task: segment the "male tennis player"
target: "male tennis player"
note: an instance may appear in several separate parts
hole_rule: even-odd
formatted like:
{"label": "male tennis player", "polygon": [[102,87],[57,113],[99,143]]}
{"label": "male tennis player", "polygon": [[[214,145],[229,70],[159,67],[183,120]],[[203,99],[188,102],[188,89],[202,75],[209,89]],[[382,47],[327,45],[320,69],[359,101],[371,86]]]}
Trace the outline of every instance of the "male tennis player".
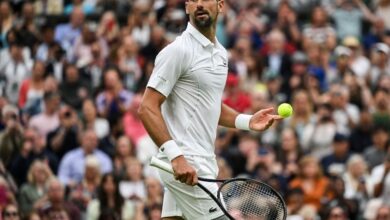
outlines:
{"label": "male tennis player", "polygon": [[[224,0],[186,0],[186,11],[190,19],[187,29],[179,37],[160,52],[156,59],[154,71],[149,81],[139,110],[139,114],[150,136],[159,147],[159,158],[171,162],[174,172],[174,176],[163,171],[159,173],[166,188],[163,203],[162,218],[166,220],[181,219],[195,220],[228,219],[209,196],[199,188],[194,186],[197,182],[197,176],[208,178],[217,178],[218,170],[214,152],[214,143],[218,125],[234,128],[249,130],[262,131],[268,128],[276,120],[282,118],[272,114],[273,109],[264,109],[252,115],[240,114],[223,104],[221,100],[227,76],[227,52],[215,37],[218,14],[222,12],[224,5]],[[204,184],[216,194],[218,188],[215,183]]]}

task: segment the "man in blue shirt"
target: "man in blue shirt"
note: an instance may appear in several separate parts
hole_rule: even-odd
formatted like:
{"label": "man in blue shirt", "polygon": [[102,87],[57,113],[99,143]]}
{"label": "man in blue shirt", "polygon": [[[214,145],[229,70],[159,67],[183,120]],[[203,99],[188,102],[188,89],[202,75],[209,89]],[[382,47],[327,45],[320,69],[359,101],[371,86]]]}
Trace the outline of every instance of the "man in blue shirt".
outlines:
{"label": "man in blue shirt", "polygon": [[97,148],[98,144],[98,139],[95,132],[92,130],[85,130],[81,137],[81,147],[70,151],[64,156],[60,163],[58,174],[59,180],[65,185],[70,185],[81,182],[84,176],[85,166],[85,158],[89,155],[94,155],[99,162],[101,174],[107,173],[112,171],[112,162],[108,156]]}

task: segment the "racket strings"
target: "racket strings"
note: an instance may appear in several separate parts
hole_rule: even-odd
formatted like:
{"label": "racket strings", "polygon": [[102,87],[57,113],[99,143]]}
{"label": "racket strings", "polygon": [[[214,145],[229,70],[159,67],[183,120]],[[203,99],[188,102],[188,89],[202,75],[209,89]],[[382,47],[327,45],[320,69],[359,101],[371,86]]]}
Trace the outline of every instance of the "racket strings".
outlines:
{"label": "racket strings", "polygon": [[220,192],[225,206],[227,211],[237,220],[283,220],[285,215],[285,207],[284,203],[278,195],[268,186],[255,181],[233,181],[225,184],[221,187]]}

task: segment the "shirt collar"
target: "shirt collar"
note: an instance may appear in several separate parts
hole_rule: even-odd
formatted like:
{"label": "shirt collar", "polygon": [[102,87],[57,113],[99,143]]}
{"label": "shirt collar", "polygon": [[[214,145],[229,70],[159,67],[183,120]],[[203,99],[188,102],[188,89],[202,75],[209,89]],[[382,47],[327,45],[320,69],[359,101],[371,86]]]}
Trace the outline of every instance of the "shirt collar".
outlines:
{"label": "shirt collar", "polygon": [[[188,23],[187,27],[186,32],[190,33],[194,38],[200,42],[203,47],[206,47],[210,45],[213,45],[213,43],[200,32],[189,22]],[[216,42],[217,44],[217,40],[216,38]]]}

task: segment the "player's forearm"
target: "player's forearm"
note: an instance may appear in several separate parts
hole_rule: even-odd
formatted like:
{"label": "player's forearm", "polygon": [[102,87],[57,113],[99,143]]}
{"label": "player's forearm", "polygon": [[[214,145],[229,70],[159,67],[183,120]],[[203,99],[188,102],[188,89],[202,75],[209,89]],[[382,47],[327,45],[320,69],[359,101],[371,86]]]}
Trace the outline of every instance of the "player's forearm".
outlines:
{"label": "player's forearm", "polygon": [[221,110],[221,112],[219,120],[219,125],[224,126],[224,127],[235,128],[235,122],[236,118],[239,114],[238,112],[226,105],[222,103]]}
{"label": "player's forearm", "polygon": [[164,120],[162,116],[161,111],[158,107],[153,107],[142,105],[141,106],[138,112],[139,116],[142,121],[145,128],[148,132],[153,141],[155,142],[157,146],[160,146],[166,142],[172,139],[169,133]]}

